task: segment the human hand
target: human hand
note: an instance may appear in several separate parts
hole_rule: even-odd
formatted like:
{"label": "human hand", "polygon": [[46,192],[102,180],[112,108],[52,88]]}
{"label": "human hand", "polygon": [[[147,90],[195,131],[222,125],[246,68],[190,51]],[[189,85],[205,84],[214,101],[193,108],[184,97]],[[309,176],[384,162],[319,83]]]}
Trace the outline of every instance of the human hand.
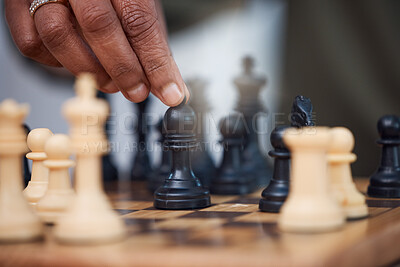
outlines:
{"label": "human hand", "polygon": [[189,93],[169,49],[162,15],[159,8],[157,0],[69,0],[70,8],[62,4],[54,3],[48,3],[38,8],[32,19],[28,11],[32,0],[6,0],[6,17],[11,33],[16,44],[22,54],[41,63],[52,66],[63,66],[75,75],[85,71],[95,73],[101,90],[107,93],[121,92],[128,99],[134,102],[140,102],[147,98],[150,91],[168,106],[175,106],[181,103],[185,96],[189,97]]}

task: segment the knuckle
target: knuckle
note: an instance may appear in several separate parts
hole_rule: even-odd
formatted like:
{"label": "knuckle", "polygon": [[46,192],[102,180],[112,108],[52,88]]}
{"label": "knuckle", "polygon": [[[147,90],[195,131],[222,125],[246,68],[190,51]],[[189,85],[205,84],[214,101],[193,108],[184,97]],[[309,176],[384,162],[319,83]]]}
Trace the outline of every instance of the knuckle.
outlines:
{"label": "knuckle", "polygon": [[143,4],[125,0],[121,12],[121,19],[124,29],[127,33],[128,37],[133,38],[136,42],[147,39],[153,35],[157,33],[157,25],[158,19],[155,15],[151,8]]}
{"label": "knuckle", "polygon": [[110,31],[115,30],[117,24],[116,21],[116,16],[112,16],[110,12],[94,5],[92,6],[88,6],[82,9],[81,24],[85,31],[94,34],[98,33],[103,34]]}
{"label": "knuckle", "polygon": [[42,24],[41,29],[42,34],[41,35],[43,42],[52,47],[56,47],[63,43],[67,37],[67,35],[70,33],[60,20],[54,18],[52,19],[50,18],[46,23]]}
{"label": "knuckle", "polygon": [[170,61],[167,55],[164,55],[160,56],[151,56],[145,57],[142,63],[143,66],[146,72],[146,74],[150,76],[168,69],[167,68],[169,67],[169,63]]}
{"label": "knuckle", "polygon": [[31,36],[27,35],[24,35],[23,38],[18,41],[17,40],[17,45],[21,53],[25,56],[30,58],[34,58],[40,54],[42,44],[39,38],[35,38]]}
{"label": "knuckle", "polygon": [[111,67],[109,71],[109,75],[115,79],[118,79],[125,75],[130,73],[133,72],[134,68],[131,64],[127,63],[117,63]]}

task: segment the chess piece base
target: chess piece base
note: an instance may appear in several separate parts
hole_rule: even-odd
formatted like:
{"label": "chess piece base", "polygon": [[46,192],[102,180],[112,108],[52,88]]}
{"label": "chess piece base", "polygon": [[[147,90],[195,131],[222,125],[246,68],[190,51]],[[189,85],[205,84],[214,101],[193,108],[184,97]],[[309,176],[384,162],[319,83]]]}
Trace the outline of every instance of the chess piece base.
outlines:
{"label": "chess piece base", "polygon": [[59,222],[54,229],[57,240],[62,243],[81,244],[98,244],[112,242],[122,239],[125,233],[125,228],[123,222],[111,208],[104,195],[95,195],[87,194],[84,196],[77,196],[74,200],[71,207]]}
{"label": "chess piece base", "polygon": [[368,208],[366,204],[360,204],[362,205],[352,206],[346,206],[344,209],[347,219],[352,220],[360,219],[365,218],[368,216]]}
{"label": "chess piece base", "polygon": [[368,196],[374,197],[385,198],[400,198],[400,172],[394,171],[393,170],[389,172],[379,172],[372,176],[368,188],[367,192]]}
{"label": "chess piece base", "polygon": [[48,186],[48,182],[38,181],[30,181],[27,186],[23,192],[24,195],[28,201],[30,205],[35,206],[36,206],[37,202],[44,196],[47,190]]}
{"label": "chess piece base", "polygon": [[282,205],[283,205],[284,201],[271,200],[261,199],[259,203],[259,208],[261,211],[266,212],[279,213],[280,210]]}
{"label": "chess piece base", "polygon": [[289,182],[287,181],[280,181],[272,179],[270,184],[268,186],[262,193],[262,198],[259,203],[259,208],[261,211],[268,212],[275,212],[275,213],[279,212],[281,207],[285,201],[287,197],[289,189]]}
{"label": "chess piece base", "polygon": [[329,201],[322,199],[312,199],[306,200],[295,199],[286,202],[281,211],[281,215],[278,222],[278,225],[281,230],[289,232],[315,233],[339,229],[344,223],[344,215],[340,207]]}
{"label": "chess piece base", "polygon": [[368,190],[367,192],[368,196],[372,197],[383,198],[400,198],[400,187],[392,187],[378,186],[374,186],[370,185],[369,187],[368,185]]}
{"label": "chess piece base", "polygon": [[174,210],[193,209],[198,209],[207,207],[211,205],[209,191],[205,189],[200,187],[187,189],[185,188],[175,188],[159,187],[154,194],[154,207],[160,209]]}
{"label": "chess piece base", "polygon": [[59,217],[64,216],[70,204],[73,199],[74,193],[72,189],[71,190],[59,191],[54,190],[48,191],[44,197],[38,202],[36,207],[38,215],[42,222],[50,224],[55,224],[59,218]]}
{"label": "chess piece base", "polygon": [[8,202],[0,205],[7,205],[7,207],[0,207],[0,242],[20,242],[33,241],[41,238],[43,233],[42,225],[39,220],[32,212],[21,195],[22,201],[15,200],[13,204],[10,207]]}

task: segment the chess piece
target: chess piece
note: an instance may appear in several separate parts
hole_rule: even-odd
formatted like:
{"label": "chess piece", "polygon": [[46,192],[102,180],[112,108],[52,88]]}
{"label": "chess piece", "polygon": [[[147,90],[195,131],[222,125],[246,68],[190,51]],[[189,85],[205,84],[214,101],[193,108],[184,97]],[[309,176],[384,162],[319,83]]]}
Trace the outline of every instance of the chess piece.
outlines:
{"label": "chess piece", "polygon": [[[31,172],[30,172],[28,160],[25,155],[22,157],[23,165],[23,174],[24,186],[25,188],[28,184],[30,180],[31,176]],[[31,130],[30,129],[25,123],[23,126],[25,130],[26,134],[27,136]]]}
{"label": "chess piece", "polygon": [[146,135],[149,131],[148,118],[146,112],[147,107],[150,100],[148,98],[141,102],[136,104],[138,108],[137,132],[138,136],[137,149],[135,157],[131,174],[131,180],[137,181],[138,180],[148,180],[152,173],[152,169],[147,151],[146,139]]}
{"label": "chess piece", "polygon": [[216,167],[208,151],[207,146],[206,133],[207,129],[205,123],[208,118],[207,113],[210,109],[205,93],[206,93],[206,83],[203,79],[197,78],[187,80],[187,84],[191,93],[190,104],[197,116],[196,138],[200,144],[192,151],[191,159],[192,157],[192,166],[194,174],[199,178],[204,188],[205,187],[209,187],[212,179],[216,173]]}
{"label": "chess piece", "polygon": [[[260,200],[259,207],[261,211],[270,212],[279,212],[281,207],[286,199],[289,191],[290,175],[290,154],[283,141],[283,134],[286,129],[290,127],[286,126],[278,126],[272,131],[270,139],[274,150],[269,152],[269,155],[274,158],[274,172],[270,183],[262,193],[262,199]],[[291,126],[298,128],[312,126],[314,126],[314,123],[312,113],[313,107],[309,98],[300,95],[295,97],[292,105],[291,114]]]}
{"label": "chess piece", "polygon": [[26,134],[22,124],[30,108],[26,105],[18,105],[15,101],[7,99],[0,104],[0,198],[0,241],[5,242],[16,242],[33,240],[41,237],[43,233],[42,225],[39,219],[33,212],[22,193],[23,186],[22,181],[22,163],[21,158],[28,150],[26,143]]}
{"label": "chess piece", "polygon": [[217,169],[217,173],[215,177],[212,181],[210,189],[212,194],[234,195],[252,193],[257,187],[257,180],[242,164],[242,160],[241,156],[243,145],[247,132],[244,119],[242,114],[232,114],[224,118],[220,121],[219,128],[223,138],[222,142],[224,149],[223,160],[220,167]]}
{"label": "chess piece", "polygon": [[159,140],[160,146],[161,144],[162,153],[161,157],[162,157],[160,166],[157,168],[155,170],[149,177],[147,186],[150,192],[155,192],[158,188],[164,184],[166,178],[170,175],[171,171],[172,160],[171,157],[171,151],[167,149],[164,147],[165,139],[165,129],[163,124],[163,120],[161,119],[158,124],[158,131],[160,136],[158,142]]}
{"label": "chess piece", "polygon": [[341,205],[348,219],[357,219],[366,217],[368,214],[368,208],[365,202],[365,197],[357,190],[352,177],[350,164],[356,160],[356,155],[351,152],[354,147],[354,136],[349,129],[342,127],[336,127],[331,129],[332,140],[328,152],[328,167],[330,182],[331,180],[332,190],[334,195]]}
{"label": "chess piece", "polygon": [[47,156],[47,160],[44,161],[44,166],[49,169],[49,178],[48,189],[43,197],[39,201],[37,204],[37,212],[41,220],[46,223],[54,224],[64,215],[71,203],[74,195],[74,192],[72,188],[68,169],[74,165],[73,161],[69,159],[72,152],[71,142],[68,136],[61,134],[56,134],[48,139],[45,145],[45,152]]}
{"label": "chess piece", "polygon": [[197,144],[194,132],[196,124],[196,115],[191,107],[185,104],[185,99],[181,104],[176,107],[172,107],[167,110],[164,117],[164,126],[166,131],[165,142],[166,148],[172,151],[172,168],[170,176],[166,179],[164,184],[154,192],[154,208],[175,210],[180,209],[193,209],[204,208],[210,206],[210,198],[209,191],[203,188],[198,178],[194,176],[191,166],[190,150],[196,147]]}
{"label": "chess piece", "polygon": [[283,141],[283,134],[285,130],[289,128],[289,126],[277,126],[272,132],[270,138],[271,144],[274,149],[269,152],[269,155],[274,158],[274,169],[272,178],[270,184],[263,190],[262,194],[262,198],[259,203],[259,210],[267,212],[279,212],[281,207],[285,201],[287,197],[289,191],[290,167],[290,152],[286,147]]}
{"label": "chess piece", "polygon": [[31,179],[27,186],[23,192],[28,201],[32,206],[36,206],[37,202],[42,198],[47,190],[48,186],[48,170],[43,163],[47,158],[44,148],[46,142],[53,134],[49,129],[45,128],[38,128],[33,130],[28,134],[27,141],[28,147],[32,151],[25,156],[32,161],[32,170]]}
{"label": "chess piece", "polygon": [[303,232],[321,232],[336,229],[344,224],[344,215],[342,209],[331,195],[327,169],[327,151],[331,141],[331,134],[329,129],[324,127],[306,127],[299,129],[293,128],[287,129],[284,133],[283,137],[285,144],[290,149],[292,160],[290,192],[286,201],[281,208],[281,213],[278,222],[278,227],[284,231]]}
{"label": "chess piece", "polygon": [[291,126],[299,128],[307,126],[314,126],[313,113],[313,107],[310,99],[301,95],[299,95],[295,97],[292,107],[290,119],[291,121]]}
{"label": "chess piece", "polygon": [[258,184],[263,185],[268,184],[272,173],[268,163],[265,158],[265,156],[261,153],[258,139],[259,137],[256,130],[258,126],[257,119],[260,113],[264,109],[259,100],[260,89],[266,84],[266,77],[258,76],[253,72],[254,59],[248,56],[243,59],[243,73],[234,79],[234,83],[238,90],[239,95],[238,102],[236,106],[236,110],[244,115],[246,121],[246,125],[249,129],[249,133],[247,136],[245,146],[242,154],[243,162],[243,166],[247,171],[257,178]]}
{"label": "chess piece", "polygon": [[77,97],[70,99],[63,106],[63,114],[66,118],[70,126],[70,136],[74,153],[76,154],[75,185],[76,195],[62,220],[58,221],[55,227],[54,232],[56,239],[61,242],[83,244],[96,244],[118,240],[123,237],[125,230],[125,226],[122,220],[113,210],[102,187],[102,156],[107,153],[108,147],[106,136],[104,132],[104,124],[110,111],[106,101],[96,98],[96,89],[95,78],[90,74],[81,74],[78,78],[75,86]]}
{"label": "chess piece", "polygon": [[[118,170],[112,161],[110,153],[106,153],[106,154],[102,156],[102,157],[103,180],[106,182],[113,181],[118,181]],[[108,96],[110,95],[103,92],[99,91],[97,93],[97,97],[105,100],[109,102]],[[109,134],[108,136],[110,123],[109,122],[110,118],[108,117],[105,125],[105,129],[107,138],[108,141],[109,139]]]}
{"label": "chess piece", "polygon": [[367,194],[372,197],[389,198],[400,198],[400,155],[399,151],[400,141],[400,118],[394,115],[387,115],[380,118],[377,126],[380,138],[377,142],[382,148],[381,161],[377,171],[371,176]]}

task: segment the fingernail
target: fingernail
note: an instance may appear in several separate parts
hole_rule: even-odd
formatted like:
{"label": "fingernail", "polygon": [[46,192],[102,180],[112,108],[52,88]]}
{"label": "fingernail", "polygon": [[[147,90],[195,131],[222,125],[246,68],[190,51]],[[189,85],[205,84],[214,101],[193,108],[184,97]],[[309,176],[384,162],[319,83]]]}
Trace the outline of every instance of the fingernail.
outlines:
{"label": "fingernail", "polygon": [[186,104],[189,102],[191,94],[190,93],[190,92],[187,87],[186,84],[184,84],[185,88],[186,101],[185,105]]}
{"label": "fingernail", "polygon": [[181,103],[183,97],[183,93],[179,90],[178,86],[174,83],[171,83],[164,87],[161,93],[161,95],[164,101],[164,103],[170,106],[174,106],[180,104],[180,101]]}
{"label": "fingernail", "polygon": [[148,95],[148,91],[146,86],[144,83],[140,83],[139,85],[128,90],[126,92],[128,96],[132,101],[139,102],[143,101]]}

